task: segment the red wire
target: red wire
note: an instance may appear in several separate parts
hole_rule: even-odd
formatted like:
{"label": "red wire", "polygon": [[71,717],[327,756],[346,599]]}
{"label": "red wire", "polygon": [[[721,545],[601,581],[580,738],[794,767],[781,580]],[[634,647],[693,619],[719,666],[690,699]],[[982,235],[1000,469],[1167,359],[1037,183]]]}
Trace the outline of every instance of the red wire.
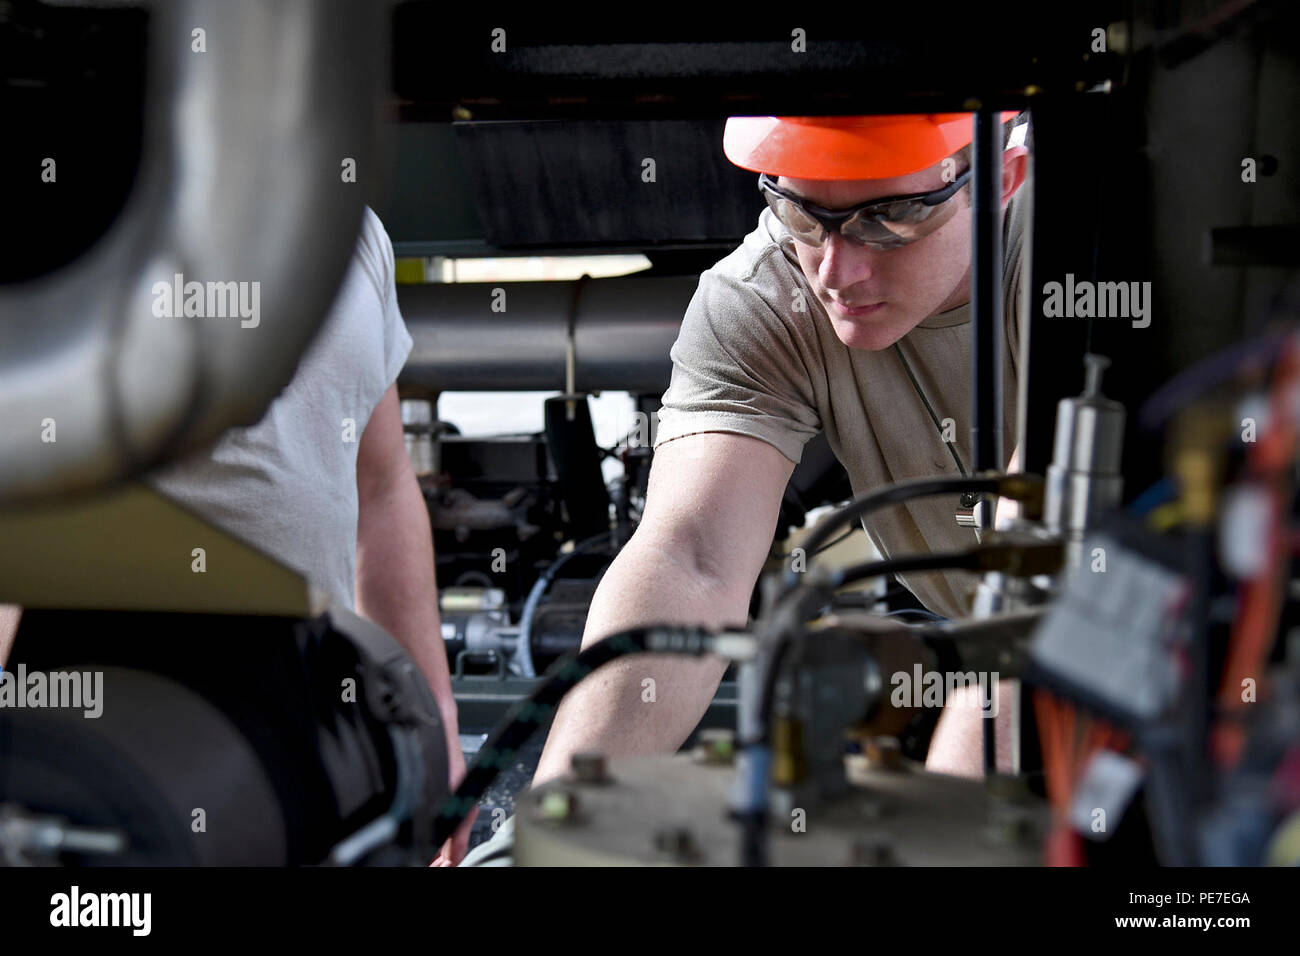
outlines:
{"label": "red wire", "polygon": [[1257,694],[1262,694],[1268,655],[1276,635],[1286,569],[1285,555],[1291,534],[1286,524],[1285,505],[1288,470],[1295,457],[1297,436],[1292,403],[1293,390],[1300,388],[1300,334],[1287,340],[1271,392],[1269,429],[1253,446],[1248,464],[1253,472],[1265,478],[1270,520],[1265,559],[1259,572],[1243,586],[1224,665],[1217,702],[1224,716],[1213,731],[1211,744],[1216,762],[1224,768],[1236,765],[1245,739],[1244,723],[1238,717],[1247,704],[1242,699],[1242,681],[1247,678],[1255,679]]}

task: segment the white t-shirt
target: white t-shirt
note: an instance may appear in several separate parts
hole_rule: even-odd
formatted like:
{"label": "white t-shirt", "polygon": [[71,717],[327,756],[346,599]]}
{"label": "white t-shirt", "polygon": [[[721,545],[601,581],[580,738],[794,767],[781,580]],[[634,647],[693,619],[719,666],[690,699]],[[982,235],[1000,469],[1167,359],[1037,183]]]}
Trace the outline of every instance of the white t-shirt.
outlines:
{"label": "white t-shirt", "polygon": [[294,377],[255,426],[230,428],[211,449],[160,470],[145,480],[156,490],[309,578],[347,608],[354,609],[356,540],[358,511],[356,467],[359,442],[373,412],[405,363],[413,344],[397,305],[392,244],[376,214],[367,207],[354,253],[342,286],[317,335],[301,359]]}

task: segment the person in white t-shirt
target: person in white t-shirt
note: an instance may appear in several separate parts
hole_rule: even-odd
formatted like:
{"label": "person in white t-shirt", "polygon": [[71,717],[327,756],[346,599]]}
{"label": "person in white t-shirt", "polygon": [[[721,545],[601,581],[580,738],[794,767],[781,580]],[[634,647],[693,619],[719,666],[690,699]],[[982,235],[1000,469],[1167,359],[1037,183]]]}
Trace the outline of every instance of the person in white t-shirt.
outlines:
{"label": "person in white t-shirt", "polygon": [[[367,207],[350,267],[329,313],[290,382],[254,427],[230,429],[211,450],[152,475],[146,480],[163,493],[285,563],[325,589],[340,603],[382,626],[405,648],[426,678],[438,704],[448,747],[450,786],[457,786],[466,769],[438,610],[431,529],[426,506],[405,447],[396,380],[413,344],[397,305],[392,244],[378,217]],[[443,847],[434,865],[455,865],[466,854],[473,814]]]}

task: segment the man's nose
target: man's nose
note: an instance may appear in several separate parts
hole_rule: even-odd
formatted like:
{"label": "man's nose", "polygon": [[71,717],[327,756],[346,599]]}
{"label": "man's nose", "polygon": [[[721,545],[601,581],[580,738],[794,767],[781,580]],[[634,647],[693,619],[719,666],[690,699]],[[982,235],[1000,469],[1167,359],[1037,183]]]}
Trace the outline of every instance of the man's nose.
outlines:
{"label": "man's nose", "polygon": [[852,242],[836,231],[829,235],[822,247],[822,256],[819,268],[819,278],[826,289],[844,289],[868,279],[872,276],[871,252],[865,247]]}

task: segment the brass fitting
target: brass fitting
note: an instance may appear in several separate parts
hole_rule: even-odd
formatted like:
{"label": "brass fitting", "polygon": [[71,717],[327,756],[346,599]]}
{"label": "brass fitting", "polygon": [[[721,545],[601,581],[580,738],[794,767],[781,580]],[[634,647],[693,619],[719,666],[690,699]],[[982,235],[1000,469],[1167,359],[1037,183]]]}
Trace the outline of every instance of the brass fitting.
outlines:
{"label": "brass fitting", "polygon": [[999,495],[1010,498],[1021,503],[1021,516],[1030,521],[1041,521],[1043,513],[1045,482],[1042,476],[1025,473],[1003,475],[999,482]]}
{"label": "brass fitting", "polygon": [[803,728],[800,720],[787,716],[778,716],[773,720],[772,739],[772,783],[779,787],[790,787],[803,780],[807,774],[806,761],[803,752]]}

